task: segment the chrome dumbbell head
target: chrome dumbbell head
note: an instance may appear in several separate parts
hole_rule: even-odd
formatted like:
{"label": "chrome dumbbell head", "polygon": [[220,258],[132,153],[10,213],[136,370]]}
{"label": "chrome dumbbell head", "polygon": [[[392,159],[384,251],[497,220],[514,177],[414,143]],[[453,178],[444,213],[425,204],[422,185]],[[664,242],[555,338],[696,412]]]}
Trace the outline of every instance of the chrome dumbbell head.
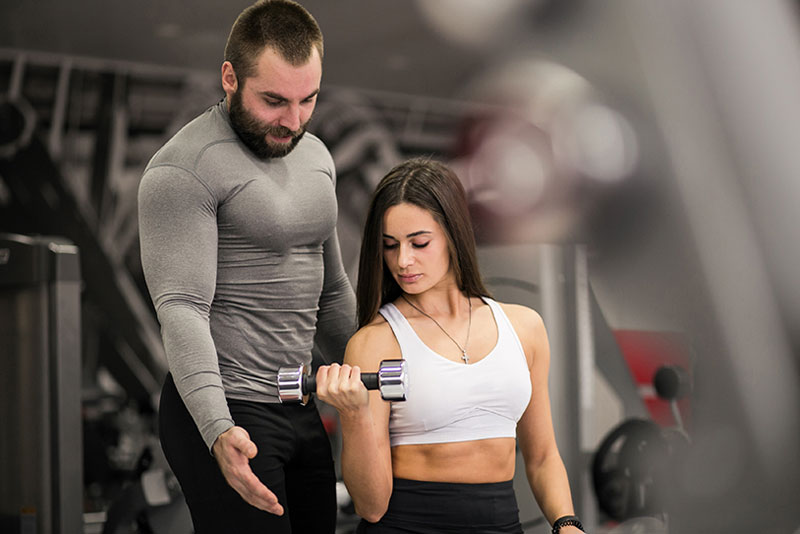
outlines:
{"label": "chrome dumbbell head", "polygon": [[408,386],[407,381],[406,361],[402,359],[395,359],[391,360],[383,360],[380,364],[378,375],[378,384],[381,396],[385,401],[405,401]]}
{"label": "chrome dumbbell head", "polygon": [[282,403],[305,403],[307,396],[303,391],[303,379],[310,371],[310,366],[304,365],[299,365],[292,367],[286,367],[279,369],[277,377],[279,398]]}

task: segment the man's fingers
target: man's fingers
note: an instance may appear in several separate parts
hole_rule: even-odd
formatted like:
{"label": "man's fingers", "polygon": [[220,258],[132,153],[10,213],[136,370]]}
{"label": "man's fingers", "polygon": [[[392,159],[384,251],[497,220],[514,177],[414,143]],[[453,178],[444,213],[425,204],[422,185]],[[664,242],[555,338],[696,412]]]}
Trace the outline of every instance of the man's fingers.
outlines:
{"label": "man's fingers", "polygon": [[241,478],[242,486],[241,490],[237,488],[237,490],[247,502],[256,507],[265,511],[278,515],[283,515],[283,508],[280,504],[276,495],[271,491],[250,471]]}
{"label": "man's fingers", "polygon": [[277,496],[264,485],[253,472],[248,459],[255,457],[257,450],[255,443],[250,440],[248,432],[243,428],[234,426],[223,435],[224,442],[215,443],[215,453],[221,470],[228,484],[247,502],[253,506],[273,514],[282,515],[284,511],[278,500]]}
{"label": "man's fingers", "polygon": [[278,515],[283,515],[283,508],[280,504],[276,495],[263,484],[253,472],[246,460],[230,469],[230,471],[223,470],[226,479],[233,489],[248,503],[262,510]]}
{"label": "man's fingers", "polygon": [[283,508],[278,501],[274,494],[265,487],[263,487],[263,490],[250,491],[246,488],[242,488],[234,487],[244,500],[253,506],[260,509],[276,515],[283,515]]}

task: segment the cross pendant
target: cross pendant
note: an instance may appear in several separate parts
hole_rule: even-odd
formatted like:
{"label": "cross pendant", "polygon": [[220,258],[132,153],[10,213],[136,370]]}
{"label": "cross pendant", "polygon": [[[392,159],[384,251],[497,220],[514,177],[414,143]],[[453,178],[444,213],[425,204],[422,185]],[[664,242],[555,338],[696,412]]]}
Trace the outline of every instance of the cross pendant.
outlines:
{"label": "cross pendant", "polygon": [[462,355],[461,359],[464,360],[465,364],[469,364],[469,358],[465,351],[462,351]]}

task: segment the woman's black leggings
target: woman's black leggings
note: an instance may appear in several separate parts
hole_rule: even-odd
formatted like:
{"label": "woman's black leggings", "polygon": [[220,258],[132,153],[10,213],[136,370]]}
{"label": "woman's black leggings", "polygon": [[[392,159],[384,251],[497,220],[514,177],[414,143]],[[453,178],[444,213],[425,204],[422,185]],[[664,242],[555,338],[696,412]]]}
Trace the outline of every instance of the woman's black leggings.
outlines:
{"label": "woman's black leggings", "polygon": [[335,490],[336,479],[329,440],[313,402],[303,406],[228,400],[229,408],[236,424],[246,429],[258,449],[258,455],[249,462],[256,475],[278,498],[284,509],[284,516],[276,516],[260,510],[247,503],[226,482],[215,459],[210,453],[176,389],[172,377],[168,374],[162,390],[159,415],[159,428],[161,444],[170,466],[180,483],[190,511],[196,534],[251,533],[299,534],[310,533],[331,534],[335,532],[337,508]]}
{"label": "woman's black leggings", "polygon": [[445,533],[474,534],[523,534],[518,515],[518,509],[512,481],[473,484],[434,482],[394,479],[392,492],[387,511],[379,522],[373,524],[362,520],[356,529],[357,534],[441,534]]}

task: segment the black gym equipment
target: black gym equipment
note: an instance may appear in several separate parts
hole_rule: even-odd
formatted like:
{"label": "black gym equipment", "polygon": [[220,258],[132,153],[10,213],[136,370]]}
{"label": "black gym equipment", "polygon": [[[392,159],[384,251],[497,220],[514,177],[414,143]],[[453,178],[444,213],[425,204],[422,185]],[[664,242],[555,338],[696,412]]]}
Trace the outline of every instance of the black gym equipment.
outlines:
{"label": "black gym equipment", "polygon": [[672,365],[659,368],[654,376],[654,385],[659,396],[669,401],[676,421],[675,427],[663,428],[651,420],[634,418],[624,421],[612,430],[603,440],[594,456],[592,464],[592,476],[594,489],[600,509],[612,519],[621,522],[634,518],[650,516],[657,517],[667,514],[667,490],[672,484],[671,478],[688,450],[689,438],[684,428],[676,402],[690,391],[689,375],[683,368]]}
{"label": "black gym equipment", "polygon": [[[380,361],[378,373],[361,373],[361,379],[368,390],[380,390],[381,396],[384,400],[397,402],[405,400],[408,387],[407,380],[406,362],[402,359],[391,359]],[[300,365],[281,368],[278,373],[278,380],[279,398],[281,403],[290,403],[305,402],[309,394],[316,391],[316,377],[311,374],[311,365]]]}
{"label": "black gym equipment", "polygon": [[657,424],[651,421],[642,419],[629,419],[620,424],[603,440],[594,457],[592,468],[594,488],[600,508],[614,520],[622,521],[635,517],[654,515],[661,511],[659,490],[663,485],[665,474],[665,460],[668,455],[667,445]]}
{"label": "black gym equipment", "polygon": [[684,397],[689,393],[690,387],[690,382],[688,374],[682,367],[675,365],[667,365],[659,368],[656,372],[653,379],[653,384],[658,396],[669,401],[678,400]]}
{"label": "black gym equipment", "polygon": [[0,435],[0,532],[42,532],[65,533],[80,532],[83,524],[82,511],[83,475],[81,409],[81,343],[80,310],[82,284],[79,251],[71,242],[59,237],[0,233],[0,419],[4,428]]}

